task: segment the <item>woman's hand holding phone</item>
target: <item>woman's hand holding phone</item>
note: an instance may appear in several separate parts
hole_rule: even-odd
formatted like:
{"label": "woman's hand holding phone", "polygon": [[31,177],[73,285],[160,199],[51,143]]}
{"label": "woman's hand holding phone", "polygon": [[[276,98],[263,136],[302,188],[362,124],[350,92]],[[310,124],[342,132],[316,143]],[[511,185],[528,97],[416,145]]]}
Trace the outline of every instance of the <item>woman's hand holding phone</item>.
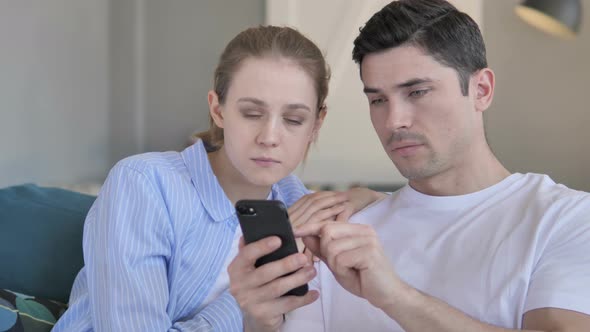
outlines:
{"label": "woman's hand holding phone", "polygon": [[244,315],[244,331],[276,331],[283,322],[283,315],[288,312],[317,300],[319,295],[317,291],[308,291],[304,296],[281,296],[290,290],[308,282],[315,277],[316,271],[306,256],[300,253],[296,253],[276,261],[271,262],[255,268],[255,263],[258,259],[275,251],[281,246],[281,239],[275,235],[246,245],[242,237],[240,241],[238,254],[231,263],[228,268],[230,280],[230,291],[240,306]]}

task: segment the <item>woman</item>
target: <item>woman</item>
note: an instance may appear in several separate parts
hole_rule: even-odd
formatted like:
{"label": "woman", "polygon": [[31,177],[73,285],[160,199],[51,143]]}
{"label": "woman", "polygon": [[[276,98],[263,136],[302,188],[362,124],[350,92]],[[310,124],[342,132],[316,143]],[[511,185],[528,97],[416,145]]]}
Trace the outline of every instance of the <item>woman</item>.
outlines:
{"label": "woman", "polygon": [[329,74],[321,52],[311,41],[291,28],[259,27],[242,31],[226,47],[215,72],[214,89],[208,93],[211,129],[199,135],[201,139],[182,152],[147,153],[122,160],[111,171],[86,219],[83,242],[85,265],[77,277],[71,294],[70,307],[55,326],[54,331],[160,331],[209,330],[232,331],[243,330],[241,310],[228,290],[227,265],[235,257],[241,234],[233,207],[238,199],[277,199],[287,204],[293,224],[347,218],[351,213],[376,199],[377,195],[369,191],[350,193],[321,192],[305,196],[308,192],[297,178],[290,174],[305,157],[310,144],[316,137],[326,114],[324,103],[327,94]]}

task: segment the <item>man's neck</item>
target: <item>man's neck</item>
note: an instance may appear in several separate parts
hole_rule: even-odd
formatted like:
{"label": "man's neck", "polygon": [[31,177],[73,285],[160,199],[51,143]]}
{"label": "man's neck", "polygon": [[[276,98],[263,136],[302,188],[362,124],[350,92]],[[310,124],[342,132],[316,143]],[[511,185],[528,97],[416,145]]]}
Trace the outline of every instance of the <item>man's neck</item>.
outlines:
{"label": "man's neck", "polygon": [[511,174],[499,161],[493,154],[486,143],[482,153],[465,158],[465,161],[446,170],[429,177],[417,179],[411,179],[408,184],[414,189],[425,194],[435,196],[450,196],[463,195],[479,191],[494,185],[500,182]]}

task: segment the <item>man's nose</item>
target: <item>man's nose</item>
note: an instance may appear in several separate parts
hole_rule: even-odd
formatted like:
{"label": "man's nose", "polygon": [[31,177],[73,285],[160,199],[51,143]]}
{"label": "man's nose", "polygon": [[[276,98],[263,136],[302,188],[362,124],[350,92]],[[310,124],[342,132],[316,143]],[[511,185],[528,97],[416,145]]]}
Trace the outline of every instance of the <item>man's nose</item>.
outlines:
{"label": "man's nose", "polygon": [[394,131],[400,129],[404,129],[410,127],[412,123],[412,115],[407,105],[405,105],[402,103],[395,103],[391,101],[388,104],[387,115],[385,119],[385,124],[387,129]]}

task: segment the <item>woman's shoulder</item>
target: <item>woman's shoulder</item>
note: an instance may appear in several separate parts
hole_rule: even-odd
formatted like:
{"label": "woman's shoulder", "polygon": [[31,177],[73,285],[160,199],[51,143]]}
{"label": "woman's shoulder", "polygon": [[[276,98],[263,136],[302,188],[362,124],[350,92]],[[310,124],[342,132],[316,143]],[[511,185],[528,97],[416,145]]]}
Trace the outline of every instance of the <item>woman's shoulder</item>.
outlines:
{"label": "woman's shoulder", "polygon": [[155,206],[158,201],[168,210],[167,214],[173,214],[183,210],[182,206],[197,206],[198,200],[189,172],[179,152],[151,152],[130,156],[121,160],[111,169],[99,195],[99,201],[119,200],[123,197],[132,198],[139,204],[150,204]]}
{"label": "woman's shoulder", "polygon": [[286,205],[289,206],[293,204],[303,196],[307,194],[311,193],[311,191],[307,189],[301,180],[295,175],[292,174],[279,181],[276,185],[277,189],[282,197]]}
{"label": "woman's shoulder", "polygon": [[114,167],[129,168],[140,172],[153,171],[173,171],[184,167],[183,161],[179,152],[173,151],[169,151],[165,152],[148,152],[127,157],[119,161]]}
{"label": "woman's shoulder", "polygon": [[150,183],[150,186],[164,190],[170,186],[177,187],[183,183],[190,184],[190,175],[184,162],[179,152],[170,151],[168,152],[151,152],[134,155],[125,158],[116,163],[109,173],[107,181],[125,182],[140,183]]}

